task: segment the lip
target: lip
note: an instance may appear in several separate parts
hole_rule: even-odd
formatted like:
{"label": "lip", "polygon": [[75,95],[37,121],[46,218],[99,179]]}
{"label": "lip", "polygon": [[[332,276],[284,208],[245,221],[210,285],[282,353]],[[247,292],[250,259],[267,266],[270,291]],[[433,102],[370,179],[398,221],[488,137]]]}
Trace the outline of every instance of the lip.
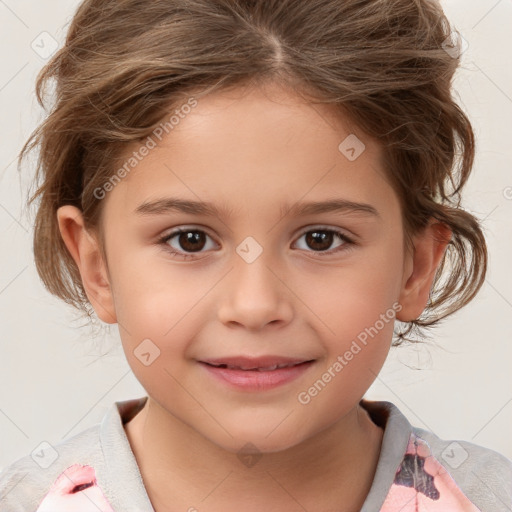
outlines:
{"label": "lip", "polygon": [[293,358],[277,356],[265,356],[254,358],[243,356],[235,356],[198,361],[203,368],[211,375],[235,389],[247,391],[262,391],[272,389],[290,382],[301,376],[314,364],[315,360],[304,358]]}

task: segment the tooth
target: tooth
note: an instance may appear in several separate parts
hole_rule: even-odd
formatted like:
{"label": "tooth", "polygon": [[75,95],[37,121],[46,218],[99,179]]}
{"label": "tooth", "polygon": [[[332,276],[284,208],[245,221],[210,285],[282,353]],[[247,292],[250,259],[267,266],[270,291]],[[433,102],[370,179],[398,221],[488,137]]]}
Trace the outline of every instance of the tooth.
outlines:
{"label": "tooth", "polygon": [[278,365],[275,365],[271,366],[263,368],[259,368],[259,371],[271,371],[276,369]]}
{"label": "tooth", "polygon": [[276,364],[271,366],[265,367],[253,367],[249,368],[230,365],[223,363],[217,364],[209,363],[213,366],[217,367],[221,367],[233,370],[238,370],[251,371],[255,370],[260,371],[271,371],[282,368],[294,366],[294,364],[286,363],[280,364]]}

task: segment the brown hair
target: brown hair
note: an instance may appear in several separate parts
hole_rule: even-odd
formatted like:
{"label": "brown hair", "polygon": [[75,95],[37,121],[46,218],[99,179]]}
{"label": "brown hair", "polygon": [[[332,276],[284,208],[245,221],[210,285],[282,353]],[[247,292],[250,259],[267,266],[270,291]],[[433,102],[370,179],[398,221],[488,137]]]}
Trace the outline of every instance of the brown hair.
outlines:
{"label": "brown hair", "polygon": [[59,233],[55,211],[66,203],[81,208],[88,228],[100,231],[102,201],[93,194],[114,173],[119,157],[128,144],[150,135],[164,115],[190,98],[239,84],[275,82],[293,87],[311,101],[331,104],[334,111],[343,112],[364,132],[382,142],[385,170],[401,201],[406,243],[433,218],[449,226],[453,234],[435,278],[427,306],[419,319],[403,323],[401,332],[395,332],[397,345],[415,330],[418,334],[469,303],[483,284],[487,268],[487,247],[478,220],[460,207],[460,193],[472,170],[475,148],[474,136],[469,119],[451,97],[451,81],[459,63],[457,50],[445,51],[447,41],[455,42],[453,30],[436,0],[180,0],[85,0],[80,4],[70,26],[65,44],[39,73],[36,86],[38,102],[45,107],[44,95],[51,78],[55,81],[55,103],[45,120],[32,134],[20,152],[19,164],[32,148],[40,146],[35,179],[38,188],[29,201],[40,200],[35,218],[34,251],[37,270],[47,290],[79,309],[91,312],[78,270]]}

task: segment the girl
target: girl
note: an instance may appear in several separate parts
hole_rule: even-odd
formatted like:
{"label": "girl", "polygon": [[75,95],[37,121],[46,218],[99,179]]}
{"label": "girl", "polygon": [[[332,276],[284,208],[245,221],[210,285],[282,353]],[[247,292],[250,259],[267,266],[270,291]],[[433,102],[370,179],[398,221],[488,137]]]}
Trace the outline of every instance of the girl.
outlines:
{"label": "girl", "polygon": [[457,44],[451,44],[450,25],[434,0],[108,0],[84,0],[74,17],[64,47],[56,53],[37,80],[38,99],[50,79],[55,79],[56,105],[22,150],[21,157],[39,146],[38,187],[34,247],[37,269],[49,292],[108,323],[117,323],[127,360],[148,396],[115,403],[102,422],[53,447],[48,445],[8,466],[0,478],[1,511],[322,511],[500,511],[512,508],[512,463],[501,455],[469,443],[442,440],[433,433],[412,426],[394,404],[363,399],[383,365],[391,345],[406,342],[470,302],[485,281],[487,248],[478,220],[460,207],[460,194],[473,166],[474,142],[470,121],[451,98],[450,83],[458,63]]}

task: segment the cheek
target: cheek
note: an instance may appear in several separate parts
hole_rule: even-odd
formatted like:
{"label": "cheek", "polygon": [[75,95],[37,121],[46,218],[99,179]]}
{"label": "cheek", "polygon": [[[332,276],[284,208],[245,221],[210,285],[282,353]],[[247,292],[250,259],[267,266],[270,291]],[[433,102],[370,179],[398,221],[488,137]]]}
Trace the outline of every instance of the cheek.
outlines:
{"label": "cheek", "polygon": [[328,357],[307,385],[300,390],[303,394],[296,399],[311,413],[310,418],[323,417],[326,422],[333,421],[347,412],[349,407],[358,401],[372,384],[385,361],[391,345],[396,314],[401,309],[398,300],[400,285],[400,246],[390,243],[381,245],[372,252],[367,252],[364,258],[355,258],[353,264],[338,268],[315,280],[315,287],[303,289],[309,303],[321,322],[316,322],[322,329],[320,336]]}
{"label": "cheek", "polygon": [[[373,326],[383,315],[387,315],[386,327],[390,322],[388,321],[396,315],[396,310],[393,306],[399,297],[401,274],[399,264],[399,252],[381,247],[372,254],[367,254],[362,258],[355,257],[342,266],[332,267],[327,271],[300,277],[296,286],[297,294],[308,307],[308,316],[313,312],[317,319],[316,323],[321,327],[326,339],[346,340],[354,338],[366,328]],[[380,330],[390,335],[389,329],[385,329],[379,322]]]}
{"label": "cheek", "polygon": [[299,390],[296,399],[310,428],[315,429],[319,420],[324,425],[330,425],[348,413],[353,406],[362,398],[376,378],[382,367],[389,351],[393,328],[393,320],[374,320],[370,323],[355,325],[355,321],[351,318],[351,324],[343,326],[346,330],[346,336],[337,338],[329,347],[329,357],[305,386]]}
{"label": "cheek", "polygon": [[174,385],[169,373],[174,374],[176,365],[184,358],[189,341],[194,338],[201,320],[197,317],[201,311],[201,298],[207,292],[208,287],[204,280],[195,284],[186,274],[175,269],[171,273],[169,265],[164,268],[159,267],[160,263],[148,265],[127,258],[118,260],[115,277],[116,281],[114,301],[123,348],[128,362],[134,374],[149,393],[157,392],[159,385],[169,389]]}
{"label": "cheek", "polygon": [[155,256],[155,252],[139,250],[120,251],[111,257],[114,262],[112,273],[115,309],[119,322],[129,334],[133,332],[140,336],[161,338],[182,318],[188,314],[208,291],[211,286],[200,272],[194,272],[188,271],[175,263],[169,261],[162,255]]}

